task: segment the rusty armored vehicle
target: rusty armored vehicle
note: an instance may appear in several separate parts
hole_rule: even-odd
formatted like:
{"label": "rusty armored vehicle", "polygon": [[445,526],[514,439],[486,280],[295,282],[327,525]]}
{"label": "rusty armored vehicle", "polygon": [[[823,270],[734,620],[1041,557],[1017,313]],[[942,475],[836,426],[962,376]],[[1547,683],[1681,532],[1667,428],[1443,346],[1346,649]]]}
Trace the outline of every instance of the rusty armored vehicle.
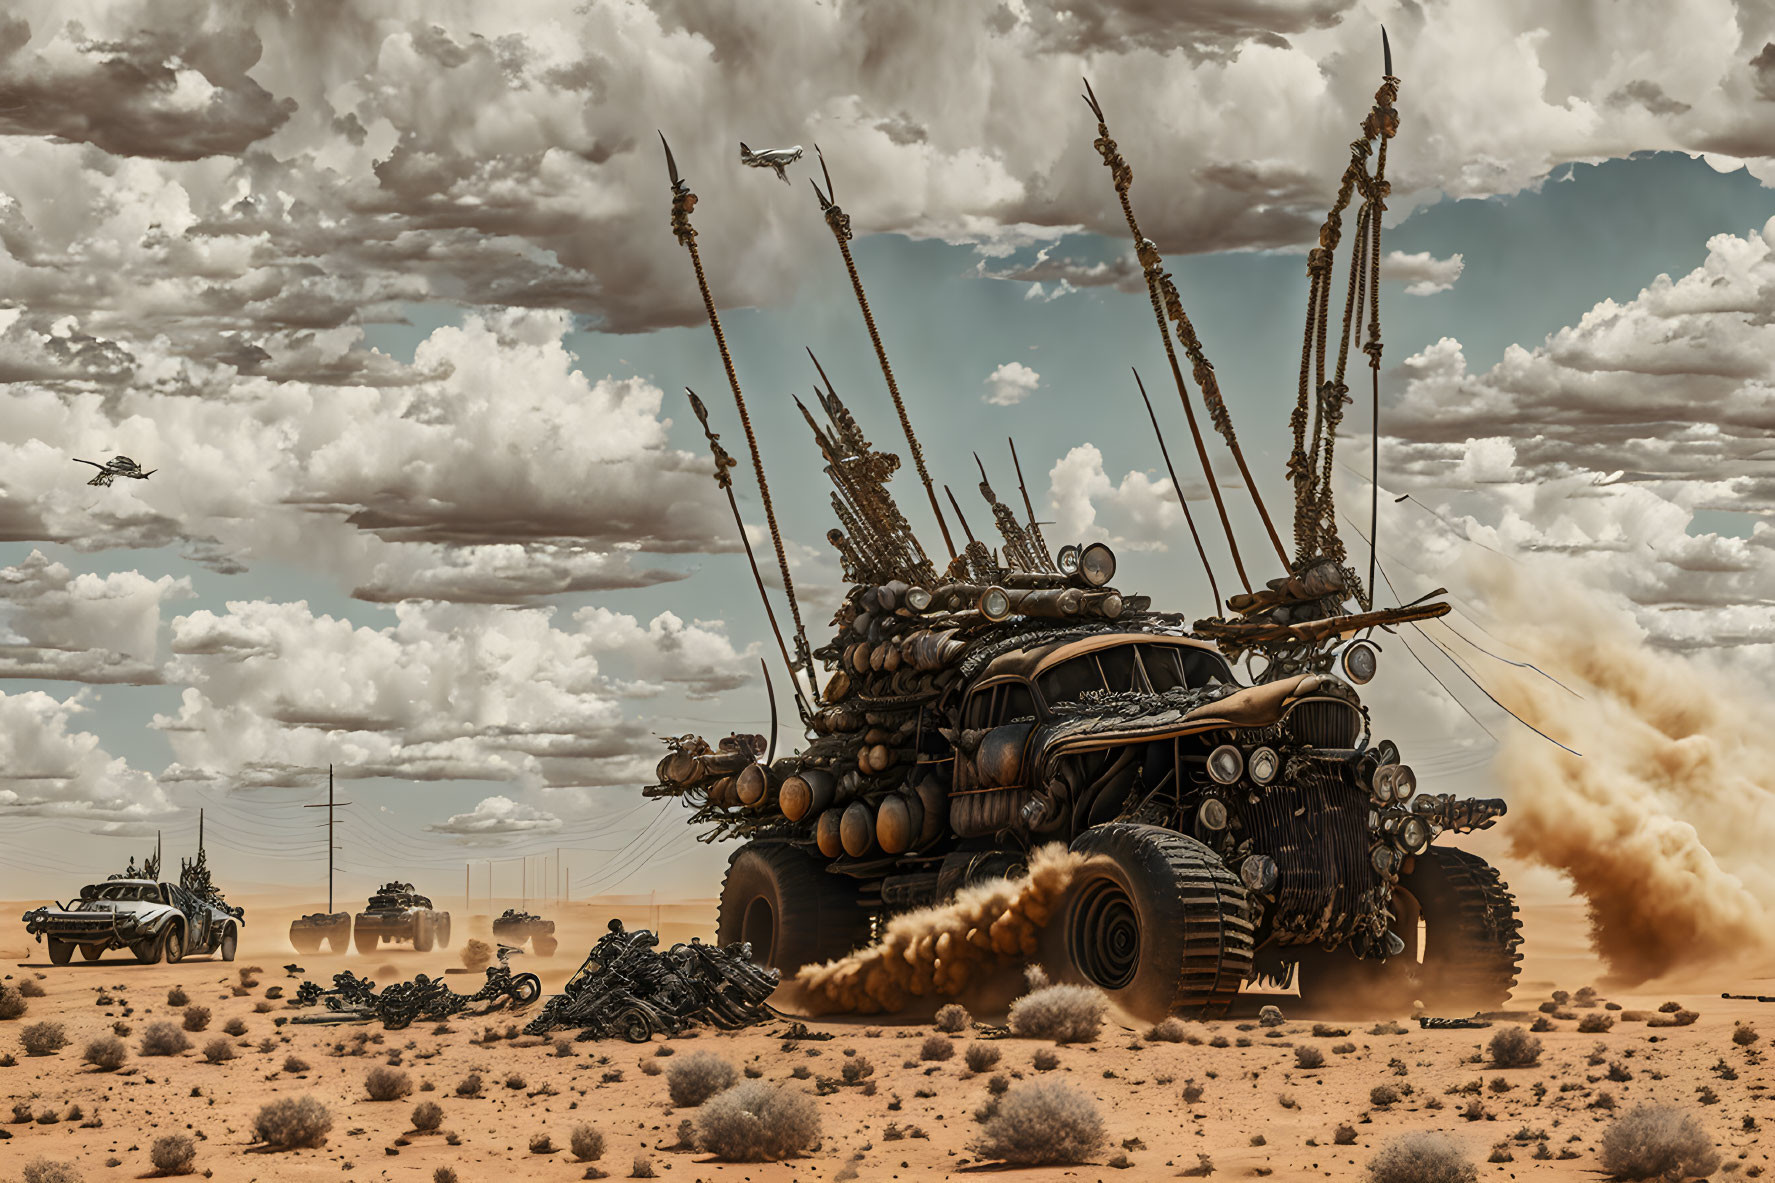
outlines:
{"label": "rusty armored vehicle", "polygon": [[495,939],[498,944],[521,948],[528,942],[534,955],[551,958],[557,950],[558,940],[555,935],[555,922],[525,911],[509,908],[491,922]]}
{"label": "rusty armored vehicle", "polygon": [[449,912],[435,909],[429,897],[418,894],[411,883],[391,882],[383,885],[369,898],[366,909],[355,916],[353,939],[357,953],[366,955],[374,953],[381,943],[410,943],[416,952],[429,952],[435,947],[448,949],[451,935],[451,920]]}
{"label": "rusty armored vehicle", "polygon": [[[969,883],[1019,871],[1034,847],[1057,841],[1093,858],[1073,880],[1036,953],[1052,977],[1096,985],[1136,1015],[1223,1013],[1243,984],[1297,985],[1310,1002],[1346,995],[1384,1007],[1420,999],[1432,1010],[1502,1006],[1515,983],[1520,930],[1509,888],[1482,858],[1437,840],[1491,825],[1505,804],[1420,790],[1417,776],[1361,697],[1380,669],[1377,635],[1445,615],[1439,593],[1386,609],[1346,557],[1331,497],[1332,454],[1344,408],[1352,319],[1379,386],[1378,238],[1387,142],[1398,127],[1390,63],[1309,266],[1308,317],[1288,477],[1295,491],[1294,553],[1283,548],[1249,472],[1216,380],[1155,245],[1139,232],[1129,195],[1132,177],[1093,94],[1101,154],[1123,205],[1200,462],[1210,461],[1170,335],[1174,329],[1213,427],[1225,440],[1286,574],[1252,587],[1212,469],[1206,475],[1244,591],[1223,600],[1187,500],[1182,503],[1218,612],[1195,619],[1116,586],[1117,558],[1102,542],[1049,547],[1025,490],[1022,516],[999,499],[981,465],[980,495],[1000,541],[989,549],[948,499],[965,544],[954,546],[848,248],[849,221],[828,190],[815,192],[843,255],[949,560],[931,559],[886,486],[900,460],[874,447],[820,370],[819,414],[801,408],[831,479],[839,527],[829,533],[849,583],[824,646],[808,647],[783,552],[777,553],[792,615],[787,641],[765,596],[807,735],[805,747],[780,757],[762,736],[674,737],[649,794],[682,798],[709,840],[737,838],[719,901],[718,943],[748,942],[758,961],[787,975],[863,945],[886,916],[944,900]],[[1343,207],[1360,194],[1343,341],[1325,331]],[[673,189],[672,226],[708,290],[689,217],[696,200],[666,150]],[[738,381],[717,330],[773,536],[778,532]],[[730,503],[733,466],[692,393]]]}

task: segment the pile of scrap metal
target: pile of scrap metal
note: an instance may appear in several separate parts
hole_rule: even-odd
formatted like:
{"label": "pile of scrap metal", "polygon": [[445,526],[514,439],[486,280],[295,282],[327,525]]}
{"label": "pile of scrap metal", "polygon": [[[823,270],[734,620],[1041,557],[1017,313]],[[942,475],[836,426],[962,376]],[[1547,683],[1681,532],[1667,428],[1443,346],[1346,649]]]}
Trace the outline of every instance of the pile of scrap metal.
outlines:
{"label": "pile of scrap metal", "polygon": [[720,947],[695,941],[674,945],[662,954],[655,950],[660,938],[651,930],[627,930],[614,918],[579,970],[564,984],[563,993],[550,998],[539,1015],[525,1028],[526,1034],[544,1034],[554,1030],[579,1027],[581,1041],[620,1037],[632,1042],[646,1042],[656,1034],[674,1034],[703,1023],[730,1030],[765,1021],[777,1014],[765,1003],[778,984],[778,972],[754,965],[749,944]]}
{"label": "pile of scrap metal", "polygon": [[327,1013],[298,1017],[297,1022],[336,1023],[380,1020],[388,1029],[402,1029],[417,1021],[442,1022],[480,1003],[489,1003],[478,1014],[509,1004],[513,1010],[528,1006],[541,996],[541,981],[532,973],[513,974],[508,963],[513,948],[502,945],[498,963],[486,969],[486,981],[476,993],[465,995],[456,993],[441,979],[422,974],[409,981],[396,982],[378,993],[375,982],[346,970],[334,975],[334,987],[328,990],[309,980],[302,981],[292,1000],[293,1007],[323,1006]]}

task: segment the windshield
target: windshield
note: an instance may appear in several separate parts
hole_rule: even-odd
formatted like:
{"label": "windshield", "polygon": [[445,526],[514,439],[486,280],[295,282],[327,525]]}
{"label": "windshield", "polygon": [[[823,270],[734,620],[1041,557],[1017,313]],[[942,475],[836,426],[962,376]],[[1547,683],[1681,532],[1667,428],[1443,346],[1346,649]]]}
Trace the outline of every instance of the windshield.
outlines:
{"label": "windshield", "polygon": [[1130,643],[1079,655],[1048,670],[1039,677],[1038,685],[1048,705],[1078,701],[1088,692],[1098,691],[1154,693],[1180,687],[1193,689],[1231,681],[1230,670],[1219,656],[1193,647],[1147,643]]}
{"label": "windshield", "polygon": [[102,900],[122,902],[158,902],[158,894],[156,888],[151,885],[127,883],[101,885],[89,894],[88,898]]}

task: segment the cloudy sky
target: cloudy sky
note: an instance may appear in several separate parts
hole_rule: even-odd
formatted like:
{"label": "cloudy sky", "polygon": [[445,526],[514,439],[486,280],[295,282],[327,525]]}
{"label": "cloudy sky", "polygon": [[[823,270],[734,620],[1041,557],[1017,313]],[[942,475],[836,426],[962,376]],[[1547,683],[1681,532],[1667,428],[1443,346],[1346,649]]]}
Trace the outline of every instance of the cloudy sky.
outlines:
{"label": "cloudy sky", "polygon": [[[759,666],[768,636],[682,388],[703,393],[730,448],[744,445],[687,260],[670,236],[659,128],[701,199],[695,219],[815,632],[831,607],[836,570],[815,454],[788,396],[811,389],[810,346],[880,443],[895,425],[840,262],[805,182],[817,141],[858,231],[857,259],[934,473],[968,493],[975,449],[1007,489],[1012,435],[1053,539],[1106,538],[1124,552],[1124,586],[1193,613],[1211,608],[1127,369],[1142,368],[1180,461],[1184,431],[1078,80],[1088,74],[1135,171],[1135,207],[1175,270],[1272,508],[1288,505],[1281,478],[1304,298],[1302,262],[1379,77],[1379,25],[1391,33],[1403,123],[1390,158],[1380,553],[1405,598],[1443,582],[1475,624],[1498,627],[1462,565],[1495,553],[1625,606],[1650,646],[1756,672],[1775,645],[1775,392],[1775,12],[1765,5],[1322,0],[683,3],[257,2],[12,0],[0,24],[0,894],[64,894],[162,833],[183,852],[205,808],[213,861],[242,885],[321,884],[325,854],[316,811],[330,762],[342,778],[341,887],[359,891],[384,870],[455,891],[467,862],[515,895],[521,858],[565,846],[576,892],[714,888],[722,865],[669,806],[638,795],[666,735],[767,726]],[[1387,726],[1452,788],[1487,789],[1494,736],[1513,726],[1420,641],[1457,703],[1395,647]],[[786,184],[738,163],[738,140],[809,149]],[[124,453],[157,474],[92,489],[81,464]],[[1366,412],[1350,416],[1348,506],[1366,501]],[[739,481],[743,513],[762,529],[755,489]]]}

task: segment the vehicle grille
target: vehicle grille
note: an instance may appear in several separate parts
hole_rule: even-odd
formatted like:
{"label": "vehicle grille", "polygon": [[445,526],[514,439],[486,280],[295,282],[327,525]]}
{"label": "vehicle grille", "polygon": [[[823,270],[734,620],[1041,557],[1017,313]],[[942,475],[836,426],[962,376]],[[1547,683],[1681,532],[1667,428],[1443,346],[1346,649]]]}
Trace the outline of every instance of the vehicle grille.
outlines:
{"label": "vehicle grille", "polygon": [[1269,854],[1279,866],[1273,915],[1274,931],[1282,945],[1345,939],[1357,931],[1383,902],[1383,881],[1370,865],[1366,797],[1354,789],[1347,766],[1306,759],[1291,765],[1291,777],[1265,792],[1257,802],[1236,806],[1256,852]]}
{"label": "vehicle grille", "polygon": [[1320,748],[1353,748],[1361,733],[1362,723],[1359,711],[1351,704],[1335,699],[1310,699],[1297,704],[1282,721],[1290,733],[1303,743]]}
{"label": "vehicle grille", "polygon": [[47,917],[44,921],[45,930],[56,934],[69,933],[87,933],[110,932],[115,926],[114,920],[108,916],[87,918],[57,917]]}

